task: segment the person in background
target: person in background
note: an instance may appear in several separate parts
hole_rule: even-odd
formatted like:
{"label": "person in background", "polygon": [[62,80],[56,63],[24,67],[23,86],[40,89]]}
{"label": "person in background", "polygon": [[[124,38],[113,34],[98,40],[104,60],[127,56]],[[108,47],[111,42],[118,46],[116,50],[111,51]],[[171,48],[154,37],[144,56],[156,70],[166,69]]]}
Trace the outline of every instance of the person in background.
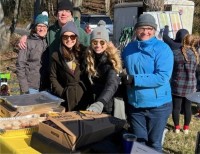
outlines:
{"label": "person in background", "polygon": [[[200,63],[197,67],[196,73],[197,83],[197,92],[200,92]],[[194,117],[199,118],[200,118],[200,105],[198,102],[197,107],[197,112],[198,112],[196,116]],[[197,45],[197,49],[199,55],[200,53],[200,41],[199,36],[197,39],[199,40]]]}
{"label": "person in background", "polygon": [[107,113],[108,114],[112,114],[113,112],[113,98],[118,88],[120,81],[120,79],[118,75],[122,70],[122,63],[119,51],[118,50],[110,41],[109,43],[109,35],[107,29],[106,30],[105,25],[106,23],[102,20],[100,20],[97,27],[92,31],[91,36],[91,42],[90,46],[86,52],[86,56],[85,58],[87,66],[86,67],[86,71],[88,75],[91,85],[90,92],[91,90],[94,97],[94,102],[87,109],[88,111],[92,111],[100,114],[102,111]]}
{"label": "person in background", "polygon": [[79,32],[80,40],[79,40],[81,44],[82,44],[87,47],[88,46],[90,45],[90,35],[89,35],[84,31],[85,30],[81,28],[80,25],[81,15],[81,11],[79,7],[74,7],[73,9],[73,13],[74,21],[77,27]]}
{"label": "person in background", "polygon": [[49,87],[45,87],[45,84],[47,84],[46,73],[45,69],[49,66],[47,65],[48,61],[48,51],[47,47],[46,38],[48,27],[48,17],[47,15],[39,14],[35,20],[35,22],[30,34],[27,39],[26,46],[28,47],[25,49],[21,49],[19,52],[16,64],[17,73],[17,77],[18,77],[21,94],[28,94],[28,93],[32,94],[37,92],[40,90],[44,90]]}
{"label": "person in background", "polygon": [[[85,110],[88,104],[86,104],[89,100],[89,97],[85,97],[83,97],[87,95],[85,83],[82,79],[82,71],[83,55],[86,49],[86,47],[80,44],[79,43],[79,33],[77,27],[73,21],[69,21],[63,26],[60,34],[61,42],[59,46],[59,50],[58,51],[53,53],[52,58],[52,62],[50,74],[50,80],[52,84],[52,90],[54,94],[64,99],[65,100],[64,104],[62,104],[66,109],[66,111],[79,110]],[[88,99],[88,101],[87,102],[86,98]]]}
{"label": "person in background", "polygon": [[155,20],[153,16],[149,14],[143,14],[139,16],[139,17],[137,22],[134,27],[135,32],[136,36],[136,40],[132,41],[125,47],[122,53],[122,57],[125,68],[126,68],[127,74],[123,74],[121,78],[123,84],[128,85],[126,86],[128,97],[127,118],[130,124],[130,132],[137,136],[137,141],[147,145],[151,147],[160,152],[162,152],[162,140],[163,132],[167,123],[168,118],[171,113],[172,109],[172,97],[171,93],[170,80],[172,72],[173,66],[173,54],[170,48],[167,44],[162,41],[158,40],[155,36],[157,25]]}
{"label": "person in background", "polygon": [[[195,36],[194,35],[190,35],[186,29],[181,29],[177,32],[176,39],[174,40],[179,40],[179,41],[178,45],[172,47],[174,55],[174,66],[172,75],[171,82],[173,101],[173,107],[172,116],[176,133],[179,133],[180,131],[179,119],[180,115],[181,109],[183,109],[184,119],[184,123],[183,130],[185,134],[189,134],[189,126],[191,119],[192,113],[191,108],[191,104],[192,102],[187,99],[186,95],[196,92],[197,83],[196,74],[197,66],[199,63],[199,55],[196,48],[197,48],[197,42],[198,42]],[[165,34],[164,32],[163,37],[165,38],[164,41],[168,42],[166,41],[168,37],[167,33]]]}
{"label": "person in background", "polygon": [[91,34],[92,30],[89,24],[87,23],[85,27],[85,31],[87,34]]}
{"label": "person in background", "polygon": [[169,46],[172,50],[176,50],[180,49],[182,45],[182,41],[185,35],[186,36],[188,34],[189,34],[188,30],[184,29],[179,29],[176,34],[176,36],[174,40],[172,39],[168,36],[169,31],[169,27],[170,26],[166,25],[163,32],[163,41],[169,45]]}
{"label": "person in background", "polygon": [[184,121],[183,132],[186,134],[190,133],[189,132],[189,126],[191,119],[192,114],[191,107],[191,101],[187,100],[186,95],[191,93],[196,92],[197,83],[196,74],[197,65],[199,64],[199,55],[196,49],[196,45],[197,43],[196,39],[194,35],[187,34],[184,38],[182,44],[183,44],[181,49],[179,50],[175,50],[174,53],[174,63],[175,63],[171,81],[172,83],[173,104],[173,110],[172,115],[174,123],[175,128],[175,132],[178,133],[180,132],[179,117],[181,109],[181,104],[183,108],[184,117]]}

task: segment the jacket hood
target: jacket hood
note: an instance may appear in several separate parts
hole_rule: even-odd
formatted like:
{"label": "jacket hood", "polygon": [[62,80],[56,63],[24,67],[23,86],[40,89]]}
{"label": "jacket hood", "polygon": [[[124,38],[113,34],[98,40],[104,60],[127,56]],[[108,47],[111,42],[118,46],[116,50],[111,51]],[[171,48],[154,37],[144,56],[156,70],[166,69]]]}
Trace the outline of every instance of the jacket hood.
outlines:
{"label": "jacket hood", "polygon": [[184,37],[188,34],[189,34],[188,30],[184,29],[182,29],[178,30],[178,32],[176,34],[175,42],[180,43],[181,43]]}

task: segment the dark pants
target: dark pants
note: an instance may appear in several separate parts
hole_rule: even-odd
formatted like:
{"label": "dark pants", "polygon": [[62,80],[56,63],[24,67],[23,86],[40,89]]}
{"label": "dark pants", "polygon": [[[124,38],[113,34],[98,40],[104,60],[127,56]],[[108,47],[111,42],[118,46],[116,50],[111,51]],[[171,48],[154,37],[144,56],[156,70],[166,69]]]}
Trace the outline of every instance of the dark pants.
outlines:
{"label": "dark pants", "polygon": [[130,123],[132,133],[136,135],[137,137],[137,141],[147,145],[148,146],[149,146],[160,152],[162,152],[162,140],[163,132],[167,123],[168,118],[172,111],[172,103],[170,102],[171,103],[167,103],[159,107],[149,108],[134,108],[133,106],[129,105],[128,112],[128,119]]}
{"label": "dark pants", "polygon": [[184,97],[177,96],[173,95],[173,107],[172,116],[175,127],[177,125],[179,125],[179,120],[181,109],[183,109],[184,119],[184,125],[189,125],[191,120],[192,113],[191,108],[191,101],[188,100]]}

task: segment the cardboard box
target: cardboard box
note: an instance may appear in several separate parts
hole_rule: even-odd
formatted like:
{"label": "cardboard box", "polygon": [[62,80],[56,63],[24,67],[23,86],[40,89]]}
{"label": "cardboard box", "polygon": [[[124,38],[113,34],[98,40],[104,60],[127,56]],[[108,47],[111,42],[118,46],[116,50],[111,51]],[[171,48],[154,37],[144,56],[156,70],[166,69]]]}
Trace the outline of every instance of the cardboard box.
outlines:
{"label": "cardboard box", "polygon": [[[30,143],[30,146],[36,150],[44,154],[44,153],[49,154],[65,154],[69,153],[71,154],[72,152],[71,150],[52,140],[46,137],[41,134],[37,133],[39,132],[34,132],[32,135]],[[76,154],[78,154],[77,152]]]}
{"label": "cardboard box", "polygon": [[93,143],[97,142],[114,133],[122,129],[125,123],[125,120],[122,120],[111,116],[106,114],[95,114],[92,112],[83,113],[77,112],[68,112],[61,114],[57,117],[49,117],[49,119],[39,124],[39,133],[52,140],[53,140],[67,148],[72,150],[73,151],[83,146]]}

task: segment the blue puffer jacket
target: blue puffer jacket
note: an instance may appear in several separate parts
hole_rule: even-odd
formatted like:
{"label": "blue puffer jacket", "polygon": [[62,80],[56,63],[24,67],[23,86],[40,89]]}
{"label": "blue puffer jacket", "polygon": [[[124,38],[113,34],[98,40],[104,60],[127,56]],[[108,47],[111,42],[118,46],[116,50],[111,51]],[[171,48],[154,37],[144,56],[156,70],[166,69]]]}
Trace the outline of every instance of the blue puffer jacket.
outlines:
{"label": "blue puffer jacket", "polygon": [[157,107],[172,101],[171,94],[171,89],[169,80],[170,80],[173,68],[173,54],[171,50],[168,45],[154,37],[150,39],[145,41],[139,41],[137,40],[130,43],[128,45],[124,50],[122,54],[123,61],[128,74],[133,75],[134,79],[134,85],[127,87],[128,97],[128,103],[132,105],[137,108]]}

